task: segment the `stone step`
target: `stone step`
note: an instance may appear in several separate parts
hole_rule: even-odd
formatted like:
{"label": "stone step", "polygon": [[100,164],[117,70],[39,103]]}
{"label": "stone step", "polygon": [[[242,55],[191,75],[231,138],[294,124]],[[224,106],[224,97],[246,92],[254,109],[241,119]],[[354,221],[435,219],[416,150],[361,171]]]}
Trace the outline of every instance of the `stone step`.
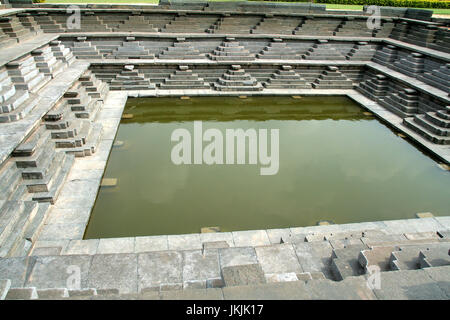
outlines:
{"label": "stone step", "polygon": [[[21,170],[22,178],[25,180],[37,180],[44,179],[52,170],[55,162],[59,163],[61,157],[60,152],[56,152],[52,154],[45,158],[45,160],[41,165],[43,166],[37,167],[33,167],[25,168]],[[31,183],[30,181],[27,182]]]}
{"label": "stone step", "polygon": [[86,143],[86,139],[89,134],[91,126],[89,120],[79,119],[75,119],[71,124],[68,129],[55,131],[52,131],[52,138],[54,139],[56,148],[69,148],[80,147]]}
{"label": "stone step", "polygon": [[25,233],[27,229],[36,216],[39,211],[38,203],[30,201],[25,203],[25,209],[15,224],[8,237],[7,237],[1,242],[0,247],[0,257],[13,256],[14,251],[22,253],[27,253],[31,246],[31,242],[25,239]]}
{"label": "stone step", "polygon": [[0,279],[0,300],[5,300],[6,296],[8,292],[11,287],[11,281],[8,279]]}
{"label": "stone step", "polygon": [[23,141],[15,148],[11,155],[14,157],[25,157],[33,155],[36,150],[46,144],[50,139],[50,132],[46,130],[45,126],[40,125],[36,130],[32,133]]}
{"label": "stone step", "polygon": [[395,250],[395,246],[377,246],[379,247],[374,247],[370,249],[361,250],[359,254],[358,259],[359,263],[366,273],[370,273],[371,268],[376,267],[380,271],[391,271],[390,262],[390,256],[393,250]]}
{"label": "stone step", "polygon": [[[1,102],[1,108],[0,113],[9,113],[16,109],[24,103],[28,99],[30,95],[29,95],[28,91],[24,90],[16,90],[14,89],[15,92],[13,96],[6,100]],[[3,115],[1,116],[5,116],[7,115]]]}
{"label": "stone step", "polygon": [[82,157],[89,156],[93,155],[96,151],[101,139],[103,131],[102,125],[98,123],[91,123],[92,128],[88,136],[85,144],[81,146],[77,146],[72,148],[64,148],[58,149],[69,154],[73,154],[77,157]]}
{"label": "stone step", "polygon": [[331,270],[335,278],[335,280],[340,281],[348,277],[354,276],[358,276],[364,274],[364,270],[361,266],[358,261],[359,253],[366,248],[362,243],[359,245],[350,245],[344,248],[340,249],[333,249],[332,262],[331,266]]}
{"label": "stone step", "polygon": [[[450,119],[447,119],[442,117],[443,114],[442,113],[434,112],[427,112],[425,115],[426,120],[432,123],[437,126],[444,128],[450,129]],[[450,115],[446,114],[443,115],[447,115],[450,118]]]}
{"label": "stone step", "polygon": [[390,266],[392,270],[414,270],[420,268],[419,254],[422,250],[426,250],[444,245],[446,248],[449,245],[445,244],[441,244],[434,244],[411,246],[400,246],[395,248],[395,251],[392,252],[390,258]]}
{"label": "stone step", "polygon": [[22,168],[35,167],[33,168],[41,167],[45,163],[45,159],[50,155],[55,152],[55,149],[52,143],[47,143],[37,149],[31,156],[22,156],[24,157],[18,156],[14,157],[14,161],[15,161],[18,168]]}
{"label": "stone step", "polygon": [[413,121],[419,125],[421,127],[435,135],[447,137],[450,136],[450,131],[445,128],[440,127],[436,125],[427,119],[426,115],[415,115]]}
{"label": "stone step", "polygon": [[26,201],[24,202],[10,202],[9,210],[2,213],[0,217],[0,257],[6,257],[12,248],[13,249],[16,239],[23,235],[28,224],[34,217],[38,210],[38,206],[36,202],[32,201]]}
{"label": "stone step", "polygon": [[37,292],[35,287],[32,287],[28,288],[10,288],[6,297],[5,300],[33,300],[38,298]]}
{"label": "stone step", "polygon": [[428,268],[444,266],[450,266],[450,247],[448,243],[445,244],[442,244],[434,246],[431,246],[425,250],[421,250],[419,254],[419,263],[421,268]]}
{"label": "stone step", "polygon": [[15,109],[7,114],[1,115],[0,116],[0,123],[3,122],[11,122],[18,121],[26,117],[37,105],[39,101],[33,93],[27,100],[22,103]]}
{"label": "stone step", "polygon": [[20,172],[17,168],[14,161],[11,160],[4,164],[0,170],[0,200],[10,200],[11,196],[17,189],[21,181],[21,176]]}
{"label": "stone step", "polygon": [[12,257],[23,257],[28,255],[33,244],[36,240],[46,220],[48,212],[49,212],[50,204],[46,203],[38,203],[38,210],[33,219],[28,224],[24,232],[22,237],[16,243],[14,247],[11,251],[9,255]]}
{"label": "stone step", "polygon": [[43,118],[46,121],[56,121],[61,120],[66,113],[68,108],[67,109],[68,104],[66,99],[59,99],[58,101],[52,109],[46,113]]}
{"label": "stone step", "polygon": [[246,265],[229,266],[221,268],[221,272],[224,283],[226,287],[232,286],[253,285],[266,283],[266,279],[263,271],[260,264],[250,264]]}
{"label": "stone step", "polygon": [[25,180],[23,184],[26,186],[29,193],[48,192],[51,188],[55,182],[59,171],[61,169],[61,165],[64,159],[64,152],[56,152],[51,162],[46,170],[46,174],[41,179],[37,179]]}
{"label": "stone step", "polygon": [[450,138],[449,138],[445,136],[440,136],[432,133],[422,127],[414,121],[414,118],[410,117],[412,118],[404,118],[403,120],[403,124],[407,127],[411,129],[426,139],[432,142],[432,143],[446,145],[450,144]]}
{"label": "stone step", "polygon": [[56,200],[68,174],[73,164],[74,160],[74,155],[67,155],[64,160],[61,166],[61,170],[59,172],[55,182],[49,192],[35,193],[32,196],[32,200],[42,202],[49,202],[53,205]]}
{"label": "stone step", "polygon": [[401,117],[401,118],[414,117],[415,114],[419,112],[417,106],[408,106],[402,102],[398,102],[399,98],[394,94],[393,94],[386,96],[382,99],[378,100],[379,104],[395,114]]}

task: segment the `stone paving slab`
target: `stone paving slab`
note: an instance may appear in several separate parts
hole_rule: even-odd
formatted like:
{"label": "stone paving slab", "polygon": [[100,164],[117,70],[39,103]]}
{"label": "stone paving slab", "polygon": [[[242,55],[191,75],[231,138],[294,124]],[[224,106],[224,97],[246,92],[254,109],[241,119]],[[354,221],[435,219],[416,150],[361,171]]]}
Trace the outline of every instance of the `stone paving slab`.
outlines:
{"label": "stone paving slab", "polygon": [[341,300],[375,300],[376,298],[372,290],[368,288],[366,278],[362,277],[348,277],[338,283],[330,280],[322,280],[308,281],[305,287],[309,292],[312,299]]}
{"label": "stone paving slab", "polygon": [[27,287],[50,288],[76,288],[78,279],[79,281],[80,288],[88,288],[88,274],[90,269],[92,257],[88,255],[79,255],[77,256],[40,256],[35,258],[36,260],[31,272],[26,281],[24,286]]}
{"label": "stone paving slab", "polygon": [[255,248],[258,260],[261,265],[263,270],[265,274],[282,273],[302,273],[303,271],[298,259],[296,253],[292,244],[279,244],[277,245],[263,246]]}
{"label": "stone paving slab", "polygon": [[89,274],[86,288],[107,289],[118,289],[120,293],[138,293],[138,258],[136,254],[106,254],[104,255],[97,255],[93,256],[91,266],[89,270]]}
{"label": "stone paving slab", "polygon": [[238,248],[227,248],[219,249],[220,261],[221,268],[232,266],[244,265],[253,264],[257,264],[258,262],[255,249],[251,247],[242,247]]}
{"label": "stone paving slab", "polygon": [[223,294],[221,289],[217,288],[209,288],[207,289],[189,289],[185,290],[167,291],[162,291],[160,294],[161,300],[223,300]]}
{"label": "stone paving slab", "polygon": [[97,254],[108,254],[127,253],[131,253],[135,251],[135,238],[101,238],[97,250]]}
{"label": "stone paving slab", "polygon": [[136,237],[135,240],[135,251],[136,253],[140,253],[154,251],[164,251],[169,250],[168,241],[168,236],[148,236],[146,237]]}
{"label": "stone paving slab", "polygon": [[66,247],[65,246],[61,253],[63,255],[75,255],[79,254],[86,255],[93,255],[97,253],[97,249],[99,245],[100,240],[96,239],[91,239],[89,240],[70,240]]}
{"label": "stone paving slab", "polygon": [[44,225],[41,232],[38,237],[38,240],[55,240],[53,241],[61,240],[65,240],[82,239],[84,234],[86,223],[77,223],[73,224],[67,223],[59,223],[57,224],[50,224]]}
{"label": "stone paving slab", "polygon": [[138,292],[163,290],[178,289],[182,289],[183,277],[183,257],[181,253],[177,251],[159,251],[161,252],[142,253],[138,254],[138,275],[139,279],[138,284]]}
{"label": "stone paving slab", "polygon": [[201,249],[202,247],[202,243],[201,243],[199,234],[184,234],[182,235],[170,235],[168,236],[168,240],[169,250],[188,250]]}
{"label": "stone paving slab", "polygon": [[374,292],[378,299],[387,300],[431,300],[429,299],[438,300],[447,300],[449,297],[441,288],[427,273],[424,269],[419,270],[411,270],[384,272],[381,273],[380,282],[381,289],[374,289]]}
{"label": "stone paving slab", "polygon": [[223,284],[221,277],[219,261],[219,255],[217,250],[205,250],[203,253],[202,250],[197,250],[193,251],[183,251],[183,288],[187,288],[200,289],[210,287],[221,287]]}
{"label": "stone paving slab", "polygon": [[238,247],[253,246],[257,246],[270,245],[270,241],[268,237],[267,232],[264,230],[254,230],[249,231],[242,231],[232,232],[235,245]]}
{"label": "stone paving slab", "polygon": [[224,241],[230,246],[228,247],[233,247],[235,246],[233,236],[231,232],[214,232],[212,233],[201,233],[200,236],[200,240],[202,244],[203,244],[207,242],[217,242]]}
{"label": "stone paving slab", "polygon": [[298,300],[311,299],[311,297],[304,282],[299,281],[295,282],[274,283],[244,286],[226,287],[222,289],[224,298],[226,300]]}
{"label": "stone paving slab", "polygon": [[26,278],[28,274],[31,270],[34,263],[34,259],[29,257],[19,257],[17,258],[0,259],[0,274],[3,279],[9,279],[11,282],[11,287],[21,287],[24,285]]}
{"label": "stone paving slab", "polygon": [[437,282],[436,283],[445,294],[447,295],[447,299],[450,299],[450,266],[442,266],[444,267],[439,267],[427,268],[423,269],[428,276],[433,280]]}

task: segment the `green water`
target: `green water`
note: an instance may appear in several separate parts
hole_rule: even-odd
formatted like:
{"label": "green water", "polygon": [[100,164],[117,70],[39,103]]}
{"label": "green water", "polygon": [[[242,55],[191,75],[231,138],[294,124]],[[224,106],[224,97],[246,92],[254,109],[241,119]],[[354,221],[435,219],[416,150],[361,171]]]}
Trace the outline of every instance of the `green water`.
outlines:
{"label": "green water", "polygon": [[[101,188],[85,236],[89,238],[196,233],[203,227],[218,226],[223,231],[276,228],[314,225],[320,220],[330,220],[337,223],[413,218],[417,212],[431,212],[437,215],[448,215],[450,211],[450,173],[439,168],[436,162],[393,132],[350,100],[343,97],[316,97],[297,99],[290,97],[213,98],[199,97],[186,100],[174,98],[129,99],[124,113],[133,114],[133,119],[122,121],[116,139],[125,143],[112,149],[104,177],[119,179],[115,188]],[[178,128],[187,128],[193,136],[193,120],[202,120],[203,129],[216,128],[225,134],[225,129],[279,129],[279,172],[275,175],[260,175],[260,165],[174,165],[171,160],[171,151],[176,142],[171,142],[171,133]]]}

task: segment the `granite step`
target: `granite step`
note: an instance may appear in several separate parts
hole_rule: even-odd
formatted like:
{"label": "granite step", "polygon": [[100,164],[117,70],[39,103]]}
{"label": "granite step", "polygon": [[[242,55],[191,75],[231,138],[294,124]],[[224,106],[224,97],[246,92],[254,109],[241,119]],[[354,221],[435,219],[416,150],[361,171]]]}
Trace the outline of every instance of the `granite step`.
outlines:
{"label": "granite step", "polygon": [[450,135],[450,129],[446,128],[443,128],[434,124],[434,123],[430,121],[426,114],[424,115],[416,115],[414,118],[414,122],[416,123],[421,127],[435,135],[440,136],[449,137]]}
{"label": "granite step", "polygon": [[0,216],[0,257],[4,257],[7,256],[13,245],[17,237],[23,235],[24,229],[35,215],[38,207],[36,202],[32,201],[10,201],[5,209]]}
{"label": "granite step", "polygon": [[0,300],[5,300],[7,294],[11,286],[11,281],[8,279],[0,279]]}
{"label": "granite step", "polygon": [[74,155],[66,155],[62,164],[61,169],[58,174],[54,183],[51,188],[48,192],[44,192],[36,193],[32,194],[32,200],[42,202],[50,202],[52,205],[55,202],[60,192],[68,174],[73,164],[74,160]]}
{"label": "granite step", "polygon": [[416,122],[415,122],[413,117],[408,117],[410,118],[404,118],[403,121],[403,125],[411,129],[417,133],[433,143],[437,144],[448,145],[450,144],[450,139],[446,136],[442,136],[434,134],[430,132],[421,126]]}
{"label": "granite step", "polygon": [[103,129],[102,125],[98,123],[92,123],[91,126],[92,127],[87,138],[86,143],[81,146],[77,146],[69,148],[60,148],[61,151],[66,153],[75,155],[77,157],[82,157],[89,156],[93,155],[96,151],[99,144],[101,140]]}
{"label": "granite step", "polygon": [[15,192],[19,186],[21,181],[21,175],[19,170],[18,170],[14,161],[10,160],[5,163],[0,170],[0,200],[9,200]]}
{"label": "granite step", "polygon": [[29,193],[48,192],[51,188],[55,182],[59,171],[61,169],[61,165],[64,159],[64,152],[56,152],[52,160],[47,169],[45,169],[46,173],[41,179],[36,179],[26,180],[22,183],[26,186]]}
{"label": "granite step", "polygon": [[0,257],[12,256],[11,255],[17,247],[19,251],[28,250],[31,248],[31,243],[26,244],[20,241],[24,239],[24,235],[29,225],[33,221],[36,216],[38,212],[38,204],[33,201],[28,201],[24,203],[24,211],[20,215],[20,216],[14,224],[8,236],[1,242],[0,247]]}
{"label": "granite step", "polygon": [[[42,163],[40,167],[32,167],[21,169],[22,177],[25,180],[39,180],[43,179],[52,171],[54,162],[59,162],[61,157],[60,152],[56,152],[45,158],[45,162]],[[35,181],[31,181],[33,182],[28,181],[28,183],[37,182]]]}
{"label": "granite step", "polygon": [[450,243],[440,244],[441,245],[432,246],[424,250],[421,250],[419,254],[419,263],[421,268],[429,268],[445,266],[450,266]]}
{"label": "granite step", "polygon": [[335,280],[340,281],[348,277],[354,276],[358,276],[364,274],[364,270],[361,266],[358,260],[359,253],[366,248],[362,243],[359,245],[350,245],[344,248],[340,249],[333,249],[332,262],[331,266],[331,270],[335,278]]}
{"label": "granite step", "polygon": [[33,155],[36,150],[46,144],[50,139],[50,132],[46,130],[45,126],[40,125],[23,141],[15,148],[11,155],[14,157],[25,157]]}
{"label": "granite step", "polygon": [[34,242],[35,242],[38,236],[46,221],[46,219],[50,209],[50,204],[46,203],[38,203],[38,210],[36,214],[32,220],[28,225],[25,230],[22,238],[18,241],[13,249],[10,254],[11,257],[23,257],[28,255]]}
{"label": "granite step", "polygon": [[40,147],[30,156],[17,156],[13,158],[18,168],[25,168],[32,167],[36,168],[38,167],[42,167],[42,164],[44,164],[48,156],[55,152],[55,149],[52,143],[49,142]]}

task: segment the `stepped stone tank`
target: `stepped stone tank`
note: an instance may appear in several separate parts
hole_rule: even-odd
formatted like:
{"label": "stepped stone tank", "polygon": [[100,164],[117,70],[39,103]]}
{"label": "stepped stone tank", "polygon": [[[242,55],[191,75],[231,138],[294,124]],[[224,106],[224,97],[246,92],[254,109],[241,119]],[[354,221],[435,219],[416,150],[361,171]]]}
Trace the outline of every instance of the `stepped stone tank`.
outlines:
{"label": "stepped stone tank", "polygon": [[[80,5],[80,24],[74,28],[68,24],[68,6],[52,4],[17,4],[13,7],[0,13],[0,297],[9,299],[66,298],[83,295],[87,298],[103,295],[114,297],[126,294],[147,298],[176,297],[166,293],[202,289],[213,298],[242,298],[236,288],[250,284],[235,273],[248,273],[258,286],[248,293],[250,298],[262,289],[271,291],[270,283],[289,280],[298,287],[298,299],[333,298],[316,290],[322,285],[338,285],[343,295],[353,299],[431,298],[420,294],[408,296],[405,291],[373,290],[363,286],[371,265],[378,265],[389,286],[409,287],[404,274],[415,274],[433,289],[427,292],[435,298],[449,298],[450,294],[435,283],[450,280],[448,248],[450,225],[448,217],[313,227],[172,236],[82,240],[83,236],[127,97],[211,95],[231,96],[270,95],[344,95],[352,99],[436,157],[447,169],[450,164],[450,32],[448,21],[432,19],[430,11],[382,7],[379,29],[367,28],[368,12],[324,10],[326,6],[306,3],[208,2],[161,1],[159,5],[115,5],[100,4]],[[81,266],[84,278],[81,289],[65,288],[64,275],[68,264]],[[171,270],[178,276],[166,277],[153,268],[156,263]],[[102,272],[105,265],[112,265],[113,282]],[[193,274],[185,274],[188,268],[199,270]],[[282,259],[283,268],[276,264]]]}

